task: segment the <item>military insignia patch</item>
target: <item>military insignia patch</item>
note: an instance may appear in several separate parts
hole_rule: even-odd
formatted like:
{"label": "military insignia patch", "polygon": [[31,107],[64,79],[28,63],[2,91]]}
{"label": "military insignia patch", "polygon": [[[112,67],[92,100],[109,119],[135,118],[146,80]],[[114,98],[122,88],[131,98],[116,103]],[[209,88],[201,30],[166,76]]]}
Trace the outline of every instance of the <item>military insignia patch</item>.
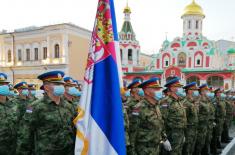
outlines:
{"label": "military insignia patch", "polygon": [[33,109],[30,105],[28,108],[27,106],[26,113],[32,113],[33,111]]}

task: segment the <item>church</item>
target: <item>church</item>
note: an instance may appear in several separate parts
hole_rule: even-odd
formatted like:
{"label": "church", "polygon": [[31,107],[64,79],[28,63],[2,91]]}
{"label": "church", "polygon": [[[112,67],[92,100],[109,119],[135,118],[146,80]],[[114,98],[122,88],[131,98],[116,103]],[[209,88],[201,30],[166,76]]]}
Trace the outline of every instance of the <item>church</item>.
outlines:
{"label": "church", "polygon": [[[198,85],[205,83],[216,88],[220,87],[226,89],[230,89],[234,88],[235,84],[235,43],[230,41],[222,40],[214,41],[210,40],[202,34],[203,25],[203,21],[206,16],[205,15],[201,6],[194,1],[196,0],[192,0],[192,3],[186,6],[183,13],[181,17],[183,24],[183,35],[180,37],[176,37],[171,41],[167,40],[167,39],[163,41],[162,46],[156,56],[152,57],[152,63],[148,67],[143,70],[137,71],[132,71],[126,72],[124,69],[124,79],[129,82],[135,79],[139,79],[142,81],[146,80],[152,77],[157,77],[161,79],[161,85],[163,85],[173,76],[178,76],[183,84],[189,83],[193,81],[197,82]],[[138,59],[139,48],[139,44],[137,44],[136,53]],[[120,32],[121,40],[124,35]],[[129,36],[135,38],[135,35],[131,35]],[[128,52],[128,48],[126,51]]]}

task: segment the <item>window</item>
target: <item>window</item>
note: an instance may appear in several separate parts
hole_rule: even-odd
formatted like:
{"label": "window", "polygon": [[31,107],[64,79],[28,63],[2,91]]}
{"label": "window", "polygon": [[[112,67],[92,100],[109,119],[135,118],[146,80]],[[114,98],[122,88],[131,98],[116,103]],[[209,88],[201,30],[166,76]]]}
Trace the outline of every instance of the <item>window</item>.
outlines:
{"label": "window", "polygon": [[137,54],[137,64],[141,63],[139,62],[140,60],[140,53],[138,49]]}
{"label": "window", "polygon": [[200,65],[201,63],[200,59],[197,59],[197,63],[195,64]]}
{"label": "window", "polygon": [[34,48],[34,59],[37,60],[38,60],[38,48]]}
{"label": "window", "polygon": [[8,50],[8,62],[11,62],[12,61],[12,57],[11,50]]}
{"label": "window", "polygon": [[133,60],[132,53],[132,49],[128,49],[128,60],[131,61]]}
{"label": "window", "polygon": [[168,67],[169,65],[169,61],[165,61],[165,67]]}
{"label": "window", "polygon": [[188,29],[191,29],[191,21],[189,19],[188,24]]}
{"label": "window", "polygon": [[30,49],[26,49],[26,61],[30,61]]}
{"label": "window", "polygon": [[47,47],[43,47],[43,59],[47,59]]}
{"label": "window", "polygon": [[208,85],[216,88],[221,87],[225,86],[224,85],[224,81],[222,77],[216,76],[212,76],[208,78],[207,81]]}
{"label": "window", "polygon": [[169,67],[170,63],[170,59],[167,55],[165,58],[164,56],[164,60],[163,64],[164,62],[163,67]]}
{"label": "window", "polygon": [[123,56],[122,49],[120,49],[120,58],[122,62]]}
{"label": "window", "polygon": [[60,53],[59,46],[60,45],[56,44],[54,49],[55,51],[55,55],[54,56],[55,58],[59,58],[60,57]]}
{"label": "window", "polygon": [[197,19],[196,24],[196,29],[200,28],[199,27],[199,21]]}
{"label": "window", "polygon": [[18,51],[18,61],[22,61],[22,52],[20,48]]}
{"label": "window", "polygon": [[198,87],[200,84],[200,79],[199,78],[195,76],[192,76],[190,77],[186,80],[187,85],[188,84],[194,82],[198,83],[197,84]]}

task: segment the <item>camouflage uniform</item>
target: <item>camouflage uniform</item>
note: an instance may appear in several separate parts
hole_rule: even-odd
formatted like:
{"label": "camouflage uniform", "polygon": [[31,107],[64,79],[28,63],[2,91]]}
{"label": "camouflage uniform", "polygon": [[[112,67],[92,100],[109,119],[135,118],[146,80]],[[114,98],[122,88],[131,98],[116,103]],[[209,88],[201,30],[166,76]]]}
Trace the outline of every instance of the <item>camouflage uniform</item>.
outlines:
{"label": "camouflage uniform", "polygon": [[198,100],[194,99],[196,98],[186,97],[183,102],[184,107],[186,107],[187,123],[187,127],[185,131],[185,142],[183,150],[183,155],[192,155],[194,151],[196,140],[197,135],[198,117]]}
{"label": "camouflage uniform", "polygon": [[[138,128],[135,141],[136,143],[135,147],[136,151],[136,154],[141,155],[158,155],[159,153],[159,146],[161,139],[161,135],[163,127],[163,121],[160,110],[158,105],[153,105],[150,103],[145,99],[143,99],[136,107],[136,115],[138,115]],[[137,109],[139,110],[137,113]]]}
{"label": "camouflage uniform", "polygon": [[3,155],[15,155],[17,134],[17,122],[16,107],[12,106],[13,104],[11,99],[7,98],[7,99],[6,103],[0,103],[0,138],[0,154]]}
{"label": "camouflage uniform", "polygon": [[207,133],[205,143],[205,145],[203,151],[204,152],[208,154],[210,153],[210,147],[213,135],[213,131],[215,126],[215,106],[208,98],[204,98],[202,99],[205,103],[206,101],[209,107],[208,119],[208,123],[207,128],[208,126]]}
{"label": "camouflage uniform", "polygon": [[228,142],[229,138],[229,128],[231,125],[231,124],[233,117],[233,111],[234,113],[233,107],[233,103],[230,99],[226,99],[225,101],[226,107],[226,113],[225,120],[224,124],[223,129],[221,140],[224,142]]}
{"label": "camouflage uniform", "polygon": [[135,99],[134,97],[130,96],[127,101],[126,104],[128,117],[129,119],[129,129],[128,131],[130,140],[131,150],[131,155],[136,154],[135,151],[135,146],[136,132],[138,128],[138,113],[137,115],[138,111],[136,112],[135,106],[141,101]]}
{"label": "camouflage uniform", "polygon": [[18,132],[17,147],[17,155],[25,155],[34,153],[36,155],[70,155],[74,154],[74,139],[75,134],[72,125],[73,113],[71,105],[62,100],[60,101],[59,105],[55,104],[48,96],[44,96],[43,98],[36,101],[30,106],[28,107],[26,112],[22,120],[20,125],[21,127]]}
{"label": "camouflage uniform", "polygon": [[197,132],[198,130],[197,137],[195,151],[195,155],[200,155],[203,148],[205,144],[206,139],[207,131],[209,120],[209,112],[210,110],[208,102],[205,96],[202,96],[200,99],[199,107],[198,120],[199,121],[198,124]]}
{"label": "camouflage uniform", "polygon": [[27,99],[23,99],[18,96],[14,98],[13,97],[12,102],[16,105],[17,109],[17,113],[18,123],[22,120],[22,118],[24,115],[26,111],[26,109],[28,105],[30,102],[31,101]]}
{"label": "camouflage uniform", "polygon": [[178,99],[178,100],[170,96],[169,96],[167,100],[166,101],[168,104],[168,106],[166,106],[167,110],[167,114],[165,124],[166,131],[169,142],[170,141],[172,148],[172,150],[171,155],[181,155],[182,153],[183,146],[184,142],[184,131],[186,127],[187,120],[186,116],[186,112],[184,107],[180,100],[182,100],[183,99]]}
{"label": "camouflage uniform", "polygon": [[132,150],[130,144],[129,129],[129,120],[126,108],[126,107],[125,105],[123,109],[124,117],[124,123],[125,133],[126,147],[127,155],[131,155]]}

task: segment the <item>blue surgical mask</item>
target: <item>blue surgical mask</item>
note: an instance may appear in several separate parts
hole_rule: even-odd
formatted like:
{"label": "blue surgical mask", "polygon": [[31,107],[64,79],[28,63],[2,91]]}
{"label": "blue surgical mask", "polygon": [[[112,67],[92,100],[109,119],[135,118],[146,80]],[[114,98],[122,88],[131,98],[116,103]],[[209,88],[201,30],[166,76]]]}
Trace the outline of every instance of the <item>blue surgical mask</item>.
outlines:
{"label": "blue surgical mask", "polygon": [[4,96],[8,96],[10,93],[9,86],[7,85],[4,85],[0,86],[0,95]]}
{"label": "blue surgical mask", "polygon": [[232,95],[230,95],[226,96],[230,99],[232,98]]}
{"label": "blue surgical mask", "polygon": [[36,90],[32,90],[30,91],[33,97],[34,96],[36,95]]}
{"label": "blue surgical mask", "polygon": [[177,96],[184,97],[186,96],[186,94],[183,89],[184,88],[178,88],[176,94]]}
{"label": "blue surgical mask", "polygon": [[15,92],[13,90],[9,92],[11,93],[8,95],[12,96],[16,96]]}
{"label": "blue surgical mask", "polygon": [[195,97],[198,97],[199,95],[199,91],[193,91],[193,94],[191,94]]}
{"label": "blue surgical mask", "polygon": [[24,96],[28,96],[29,92],[28,89],[23,89],[22,92],[23,97]]}
{"label": "blue surgical mask", "polygon": [[155,91],[154,94],[154,98],[157,100],[161,100],[163,98],[163,94],[162,91]]}
{"label": "blue surgical mask", "polygon": [[125,93],[125,97],[130,97],[130,91],[126,91]]}
{"label": "blue surgical mask", "polygon": [[56,96],[60,96],[64,94],[65,90],[64,86],[60,85],[58,86],[54,86],[53,94]]}
{"label": "blue surgical mask", "polygon": [[226,98],[226,95],[223,93],[221,93],[220,96],[222,99]]}
{"label": "blue surgical mask", "polygon": [[143,97],[144,95],[144,91],[141,89],[139,89],[138,94],[139,96]]}
{"label": "blue surgical mask", "polygon": [[231,97],[235,100],[235,96]]}
{"label": "blue surgical mask", "polygon": [[210,92],[207,92],[206,95],[208,98],[213,99],[215,94]]}
{"label": "blue surgical mask", "polygon": [[68,94],[72,95],[73,96],[79,96],[80,92],[78,91],[79,90],[74,87],[70,87],[68,90]]}

